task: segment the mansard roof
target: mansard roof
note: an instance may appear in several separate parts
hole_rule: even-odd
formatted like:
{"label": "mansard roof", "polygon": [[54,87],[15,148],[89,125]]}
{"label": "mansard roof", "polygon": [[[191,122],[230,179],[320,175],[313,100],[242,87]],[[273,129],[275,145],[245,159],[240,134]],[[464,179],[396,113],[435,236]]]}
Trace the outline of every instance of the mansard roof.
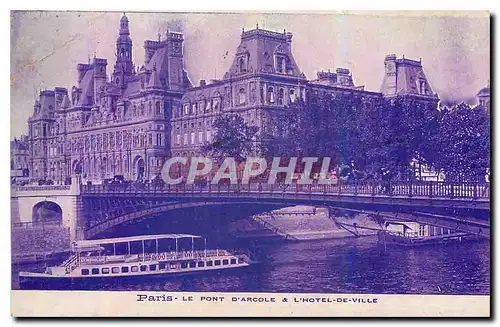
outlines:
{"label": "mansard roof", "polygon": [[[259,28],[241,33],[241,40],[239,45],[236,50],[231,67],[224,78],[247,73],[261,73],[276,74],[288,76],[293,76],[299,78],[305,78],[295,61],[291,49],[292,34],[284,32],[282,33],[259,29]],[[280,73],[276,68],[276,56],[282,56],[286,61],[286,70]],[[240,67],[240,60],[244,59],[245,67],[243,71]]]}
{"label": "mansard roof", "polygon": [[[421,61],[404,58],[397,59],[395,54],[391,54],[386,57],[384,62],[386,66],[386,74],[382,83],[381,92],[386,95],[417,95],[423,97],[437,98],[437,96],[434,92],[426,75],[425,75]],[[424,82],[423,89],[420,89],[419,83]],[[395,76],[395,81],[393,77],[389,78],[389,76]]]}
{"label": "mansard roof", "polygon": [[153,67],[153,70],[149,79],[148,85],[147,88],[152,89],[163,89],[163,87],[159,79],[156,67],[157,66]]}
{"label": "mansard roof", "polygon": [[64,97],[61,104],[61,108],[65,108],[64,109],[71,107],[71,102],[69,98],[67,92],[64,96]]}
{"label": "mansard roof", "polygon": [[94,70],[92,69],[88,69],[85,73],[80,84],[81,94],[81,95],[77,104],[77,106],[90,106],[93,104],[94,86]]}

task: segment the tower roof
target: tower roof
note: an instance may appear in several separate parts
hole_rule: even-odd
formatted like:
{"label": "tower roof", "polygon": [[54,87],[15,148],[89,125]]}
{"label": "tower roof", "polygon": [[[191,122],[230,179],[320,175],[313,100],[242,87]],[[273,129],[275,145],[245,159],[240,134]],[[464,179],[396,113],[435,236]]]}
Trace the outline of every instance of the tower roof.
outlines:
{"label": "tower roof", "polygon": [[162,85],[160,81],[157,73],[156,66],[154,66],[149,81],[147,88],[161,89],[162,87]]}
{"label": "tower roof", "polygon": [[71,106],[71,102],[68,96],[68,94],[65,94],[65,95],[62,101],[61,106],[63,108],[69,108]]}
{"label": "tower roof", "polygon": [[130,34],[129,29],[129,21],[127,17],[124,13],[120,20],[120,35],[128,35]]}
{"label": "tower roof", "polygon": [[252,30],[242,32],[240,43],[236,50],[231,67],[224,78],[226,78],[231,75],[236,75],[250,73],[256,73],[277,74],[285,76],[292,76],[302,78],[300,70],[294,59],[291,48],[292,33],[286,32],[275,32],[257,28]]}

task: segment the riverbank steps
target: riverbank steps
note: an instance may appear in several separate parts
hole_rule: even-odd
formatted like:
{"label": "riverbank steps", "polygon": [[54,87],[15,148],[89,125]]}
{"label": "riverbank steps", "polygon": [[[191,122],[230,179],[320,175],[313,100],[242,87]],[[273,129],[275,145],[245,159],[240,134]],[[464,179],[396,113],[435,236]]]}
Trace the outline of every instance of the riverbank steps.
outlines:
{"label": "riverbank steps", "polygon": [[[237,221],[230,224],[227,231],[234,237],[239,238],[277,238],[281,237],[269,228],[270,225],[275,228],[283,234],[287,234],[300,241],[310,240],[353,237],[372,235],[376,234],[376,230],[368,230],[360,227],[381,228],[379,225],[365,214],[357,214],[351,217],[341,216],[335,216],[334,219],[329,218],[327,209],[319,207],[315,209],[309,206],[295,206],[260,214],[257,218],[266,222],[266,226],[251,218]],[[360,226],[358,228],[354,228],[347,226],[343,228],[336,224],[334,220],[343,224]]]}

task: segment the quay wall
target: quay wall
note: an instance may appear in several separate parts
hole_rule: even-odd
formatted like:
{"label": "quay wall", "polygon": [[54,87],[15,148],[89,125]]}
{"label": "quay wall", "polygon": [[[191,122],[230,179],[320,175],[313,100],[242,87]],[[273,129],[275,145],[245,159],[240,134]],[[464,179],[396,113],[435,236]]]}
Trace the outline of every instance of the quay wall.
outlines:
{"label": "quay wall", "polygon": [[32,256],[48,256],[63,252],[68,252],[70,249],[70,231],[68,227],[54,227],[48,228],[29,227],[25,228],[12,228],[11,247],[11,252],[14,263],[21,261]]}

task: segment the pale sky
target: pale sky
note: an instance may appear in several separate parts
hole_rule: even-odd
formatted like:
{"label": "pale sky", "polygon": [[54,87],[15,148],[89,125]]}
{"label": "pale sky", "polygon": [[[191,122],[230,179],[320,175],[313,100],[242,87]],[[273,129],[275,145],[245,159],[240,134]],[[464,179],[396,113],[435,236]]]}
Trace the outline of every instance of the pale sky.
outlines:
{"label": "pale sky", "polygon": [[[422,64],[432,87],[442,100],[460,101],[474,98],[477,91],[488,84],[490,67],[490,23],[488,14],[475,12],[456,16],[428,15],[364,14],[347,15],[333,14],[294,14],[236,13],[232,14],[198,13],[127,13],[133,44],[133,59],[137,67],[143,64],[144,56],[143,43],[145,39],[157,40],[159,32],[163,37],[168,29],[184,33],[185,64],[191,81],[197,85],[201,79],[221,78],[229,67],[240,38],[242,28],[251,29],[258,23],[260,28],[281,32],[285,29],[293,34],[292,48],[296,62],[309,79],[315,78],[317,71],[345,67],[351,70],[356,85],[365,85],[366,90],[379,91],[384,72],[383,62],[385,55],[393,53],[400,57],[415,59],[422,58]],[[41,89],[52,89],[57,86],[70,88],[77,83],[76,64],[87,62],[96,52],[97,57],[108,59],[108,76],[112,71],[115,59],[114,53],[121,12],[18,12],[11,15],[11,138],[27,132],[27,119],[32,113],[36,93]],[[223,60],[223,55],[227,50],[231,56]]]}

